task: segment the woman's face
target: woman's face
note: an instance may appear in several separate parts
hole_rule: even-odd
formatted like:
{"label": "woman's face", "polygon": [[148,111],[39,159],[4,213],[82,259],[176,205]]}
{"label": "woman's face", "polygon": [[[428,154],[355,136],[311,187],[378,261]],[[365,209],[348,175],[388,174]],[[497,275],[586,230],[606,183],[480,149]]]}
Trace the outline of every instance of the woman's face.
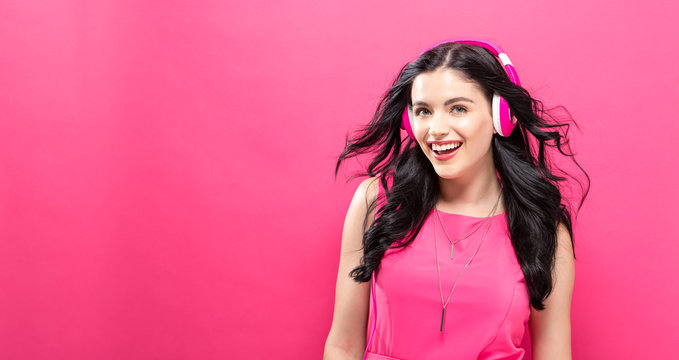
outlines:
{"label": "woman's face", "polygon": [[457,179],[464,176],[473,178],[473,174],[477,173],[486,166],[493,166],[491,144],[492,136],[496,132],[493,127],[491,105],[479,85],[465,78],[462,72],[446,68],[441,68],[435,71],[420,74],[413,81],[411,96],[412,98],[413,132],[422,150],[431,162],[435,170],[440,177],[448,179]]}

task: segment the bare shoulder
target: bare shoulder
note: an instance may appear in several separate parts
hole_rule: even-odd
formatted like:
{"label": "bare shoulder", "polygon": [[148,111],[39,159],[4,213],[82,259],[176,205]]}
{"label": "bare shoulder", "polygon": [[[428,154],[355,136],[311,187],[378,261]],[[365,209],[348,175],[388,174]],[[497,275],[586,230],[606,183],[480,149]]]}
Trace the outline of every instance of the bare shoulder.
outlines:
{"label": "bare shoulder", "polygon": [[557,258],[564,257],[572,259],[574,252],[571,236],[567,228],[563,223],[559,223],[557,230]]}
{"label": "bare shoulder", "polygon": [[377,198],[379,191],[379,177],[370,177],[363,180],[359,185],[356,192],[361,194],[364,199],[369,203],[373,201]]}
{"label": "bare shoulder", "polygon": [[367,212],[368,218],[368,224],[373,222],[375,214],[375,207],[373,206],[379,194],[379,177],[371,177],[363,180],[359,185],[356,190],[350,206],[349,211],[354,217],[364,219]]}

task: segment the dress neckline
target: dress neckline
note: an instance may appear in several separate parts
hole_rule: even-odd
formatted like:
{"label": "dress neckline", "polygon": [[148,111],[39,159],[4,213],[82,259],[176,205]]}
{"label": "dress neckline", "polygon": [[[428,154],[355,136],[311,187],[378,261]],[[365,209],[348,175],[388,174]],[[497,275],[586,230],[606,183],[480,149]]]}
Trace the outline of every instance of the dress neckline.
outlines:
{"label": "dress neckline", "polygon": [[[442,214],[446,216],[454,216],[466,218],[475,219],[484,219],[487,217],[485,216],[479,217],[454,213],[446,212],[439,209],[435,208],[435,212],[437,209],[438,213]],[[500,212],[490,217],[493,218],[503,215],[507,212]]]}

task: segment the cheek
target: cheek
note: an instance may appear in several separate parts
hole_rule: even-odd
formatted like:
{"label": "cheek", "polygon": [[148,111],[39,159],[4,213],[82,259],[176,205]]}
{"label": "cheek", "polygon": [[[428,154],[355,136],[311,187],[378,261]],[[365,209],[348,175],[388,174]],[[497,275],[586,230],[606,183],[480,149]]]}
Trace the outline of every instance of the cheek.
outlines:
{"label": "cheek", "polygon": [[425,131],[424,127],[421,121],[413,121],[411,124],[411,128],[415,136],[416,136],[419,140]]}
{"label": "cheek", "polygon": [[418,143],[422,146],[424,141],[426,141],[427,131],[427,130],[422,124],[417,122],[413,122],[412,127],[412,129],[413,133],[416,138]]}
{"label": "cheek", "polygon": [[426,141],[426,132],[422,128],[418,128],[418,126],[414,124],[413,125],[412,129],[414,135],[417,140],[417,144],[420,148],[425,154],[427,153],[429,149],[427,144]]}
{"label": "cheek", "polygon": [[492,124],[489,126],[481,126],[470,128],[464,129],[467,131],[460,131],[460,134],[465,140],[468,144],[472,145],[474,151],[485,152],[491,145],[493,134],[493,129]]}
{"label": "cheek", "polygon": [[492,139],[493,135],[492,130],[488,131],[484,130],[484,131],[478,134],[477,137],[477,147],[479,152],[481,153],[485,153],[489,151],[492,146]]}

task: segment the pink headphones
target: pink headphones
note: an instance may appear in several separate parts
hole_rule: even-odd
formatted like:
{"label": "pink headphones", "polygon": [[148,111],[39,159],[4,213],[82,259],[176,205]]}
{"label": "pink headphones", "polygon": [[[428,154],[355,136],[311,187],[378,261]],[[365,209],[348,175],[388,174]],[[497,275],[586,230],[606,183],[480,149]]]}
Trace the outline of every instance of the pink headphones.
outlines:
{"label": "pink headphones", "polygon": [[[515,69],[509,58],[498,45],[490,41],[473,38],[458,38],[444,41],[436,44],[426,49],[423,53],[439,45],[446,43],[459,43],[479,46],[489,51],[500,61],[513,84],[520,85],[519,79]],[[492,107],[494,128],[500,135],[505,137],[509,136],[517,124],[516,118],[512,116],[508,105],[505,99],[495,93],[492,100]],[[401,128],[406,130],[411,139],[417,142],[412,130],[412,110],[410,106],[406,106],[403,112]]]}

